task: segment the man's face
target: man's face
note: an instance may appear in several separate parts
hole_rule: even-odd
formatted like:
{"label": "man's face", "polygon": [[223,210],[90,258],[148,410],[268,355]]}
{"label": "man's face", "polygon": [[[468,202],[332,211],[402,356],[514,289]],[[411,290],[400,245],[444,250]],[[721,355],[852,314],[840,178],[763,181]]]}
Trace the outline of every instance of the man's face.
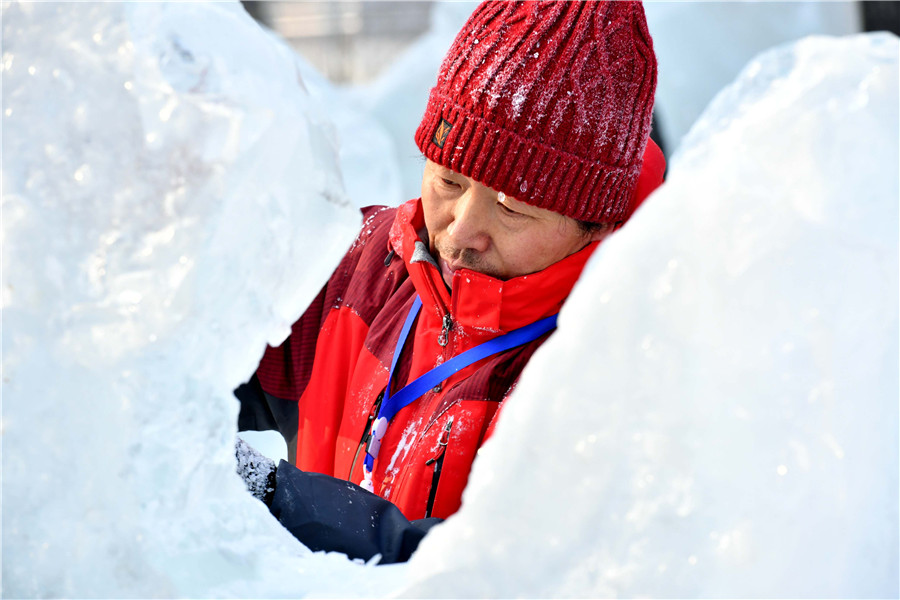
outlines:
{"label": "man's face", "polygon": [[586,235],[574,220],[554,212],[538,208],[503,195],[475,181],[428,160],[426,164],[422,185],[422,202],[431,251],[437,260],[445,283],[451,287],[454,271],[465,268],[505,280],[540,271],[606,235],[608,230]]}

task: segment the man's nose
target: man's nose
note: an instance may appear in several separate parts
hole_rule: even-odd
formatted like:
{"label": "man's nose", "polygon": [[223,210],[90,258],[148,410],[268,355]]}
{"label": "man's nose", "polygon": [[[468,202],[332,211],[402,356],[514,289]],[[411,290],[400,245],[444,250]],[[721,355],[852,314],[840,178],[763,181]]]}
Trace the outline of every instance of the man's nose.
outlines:
{"label": "man's nose", "polygon": [[456,202],[453,208],[453,219],[447,228],[447,232],[456,247],[460,249],[470,249],[480,252],[484,252],[489,248],[491,241],[489,230],[491,215],[490,211],[493,203],[481,189],[469,188]]}

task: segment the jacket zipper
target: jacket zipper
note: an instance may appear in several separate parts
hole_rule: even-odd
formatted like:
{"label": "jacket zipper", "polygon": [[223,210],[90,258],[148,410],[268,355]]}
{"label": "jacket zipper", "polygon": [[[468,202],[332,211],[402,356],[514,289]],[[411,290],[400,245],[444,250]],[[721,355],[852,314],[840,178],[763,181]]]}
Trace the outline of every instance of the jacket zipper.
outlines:
{"label": "jacket zipper", "polygon": [[434,456],[426,461],[426,466],[434,465],[431,488],[429,494],[425,514],[426,518],[431,517],[437,489],[441,474],[444,458],[449,440],[450,433],[454,419],[452,415],[448,420],[441,435],[437,452]]}
{"label": "jacket zipper", "polygon": [[386,390],[382,390],[380,394],[378,395],[370,412],[359,443],[351,465],[347,480],[351,482],[355,466],[361,451],[365,447],[367,447],[371,433],[372,424],[376,418]]}
{"label": "jacket zipper", "polygon": [[[424,280],[435,303],[438,307],[442,316],[442,328],[437,341],[441,348],[446,348],[449,342],[449,333],[453,326],[453,321],[451,316],[449,307],[445,305],[438,290],[435,285],[431,277],[425,275]],[[440,277],[439,269],[438,271],[438,277]],[[436,270],[436,266],[432,265]]]}
{"label": "jacket zipper", "polygon": [[443,348],[447,347],[449,340],[449,333],[453,325],[452,316],[448,312],[443,315],[442,322],[442,329],[440,334],[438,338],[438,344]]}

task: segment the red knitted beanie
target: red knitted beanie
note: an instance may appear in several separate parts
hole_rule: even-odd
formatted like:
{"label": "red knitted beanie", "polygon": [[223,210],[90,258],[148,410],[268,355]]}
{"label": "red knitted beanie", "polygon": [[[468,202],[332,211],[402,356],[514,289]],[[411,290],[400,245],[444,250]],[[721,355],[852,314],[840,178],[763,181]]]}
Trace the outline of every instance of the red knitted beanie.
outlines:
{"label": "red knitted beanie", "polygon": [[650,128],[657,73],[656,60],[640,2],[599,0],[595,1],[487,1],[478,6],[459,33],[443,62],[415,140],[426,158],[524,202],[583,221],[612,224],[628,218]]}

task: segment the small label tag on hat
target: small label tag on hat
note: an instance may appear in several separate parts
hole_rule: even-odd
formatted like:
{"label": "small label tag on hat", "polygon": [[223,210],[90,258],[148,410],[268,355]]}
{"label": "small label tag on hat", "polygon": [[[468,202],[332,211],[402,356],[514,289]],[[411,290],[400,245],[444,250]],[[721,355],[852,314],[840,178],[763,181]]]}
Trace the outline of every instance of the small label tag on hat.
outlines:
{"label": "small label tag on hat", "polygon": [[435,131],[432,141],[438,148],[443,148],[446,139],[453,125],[444,119],[442,119]]}

